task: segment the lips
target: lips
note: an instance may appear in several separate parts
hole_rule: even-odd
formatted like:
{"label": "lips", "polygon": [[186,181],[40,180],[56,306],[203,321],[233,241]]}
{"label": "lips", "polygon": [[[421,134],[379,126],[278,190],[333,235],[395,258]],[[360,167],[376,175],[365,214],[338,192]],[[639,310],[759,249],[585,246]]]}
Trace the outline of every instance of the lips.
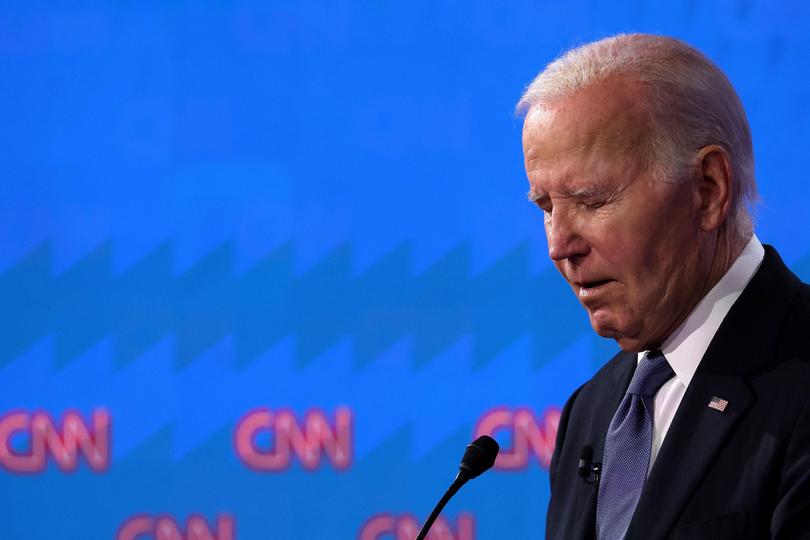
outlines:
{"label": "lips", "polygon": [[608,278],[604,279],[600,279],[584,281],[574,281],[573,283],[578,289],[578,295],[581,297],[588,297],[596,294],[600,291],[607,285],[613,282],[614,280]]}
{"label": "lips", "polygon": [[613,280],[607,278],[602,279],[586,280],[577,281],[573,281],[573,284],[580,288],[594,288],[609,282]]}

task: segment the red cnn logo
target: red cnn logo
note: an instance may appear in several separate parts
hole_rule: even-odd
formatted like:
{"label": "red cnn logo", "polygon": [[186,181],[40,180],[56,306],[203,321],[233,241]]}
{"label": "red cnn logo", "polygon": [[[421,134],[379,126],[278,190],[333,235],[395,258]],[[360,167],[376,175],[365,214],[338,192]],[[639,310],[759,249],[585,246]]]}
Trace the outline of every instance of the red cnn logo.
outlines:
{"label": "red cnn logo", "polygon": [[[358,536],[358,540],[382,540],[382,538],[392,538],[396,540],[411,540],[416,537],[421,526],[413,516],[407,514],[400,516],[396,516],[386,513],[373,516],[363,525]],[[455,528],[444,517],[438,516],[425,540],[475,540],[475,523],[473,515],[468,513],[461,513],[457,516]]]}
{"label": "red cnn logo", "polygon": [[[45,469],[47,456],[50,455],[60,469],[66,472],[75,471],[78,463],[79,454],[83,455],[90,468],[98,473],[106,470],[110,461],[110,440],[111,422],[109,412],[104,409],[96,409],[92,414],[92,420],[89,426],[76,411],[67,411],[64,415],[60,426],[47,412],[39,411],[30,414],[24,411],[12,411],[0,417],[0,465],[8,471],[18,473],[38,473]],[[26,450],[13,449],[12,437],[16,436],[27,436],[30,441]]]}
{"label": "red cnn logo", "polygon": [[[353,416],[351,410],[345,407],[338,407],[335,412],[334,422],[330,422],[323,411],[314,409],[307,412],[304,417],[303,422],[299,423],[294,414],[285,408],[274,412],[266,408],[256,409],[245,415],[237,424],[234,443],[238,457],[250,468],[260,471],[280,471],[289,467],[294,454],[306,469],[313,470],[319,466],[324,455],[329,460],[334,468],[340,470],[348,469],[352,463],[353,441]],[[271,449],[258,448],[256,442],[257,435],[272,435],[273,443]]]}
{"label": "red cnn logo", "polygon": [[193,515],[188,518],[184,532],[172,516],[165,515],[153,517],[148,515],[139,514],[128,519],[121,527],[116,535],[116,540],[235,540],[235,522],[232,516],[223,513],[217,517],[216,532],[212,532],[204,518],[199,515]]}
{"label": "red cnn logo", "polygon": [[500,470],[515,470],[527,468],[532,454],[536,457],[543,468],[548,468],[554,448],[560,416],[560,409],[552,406],[546,410],[541,422],[529,408],[519,408],[514,410],[504,407],[500,407],[491,410],[484,414],[480,419],[475,430],[475,438],[485,434],[495,437],[496,432],[504,430],[512,433],[512,448],[502,448],[497,457],[494,468]]}

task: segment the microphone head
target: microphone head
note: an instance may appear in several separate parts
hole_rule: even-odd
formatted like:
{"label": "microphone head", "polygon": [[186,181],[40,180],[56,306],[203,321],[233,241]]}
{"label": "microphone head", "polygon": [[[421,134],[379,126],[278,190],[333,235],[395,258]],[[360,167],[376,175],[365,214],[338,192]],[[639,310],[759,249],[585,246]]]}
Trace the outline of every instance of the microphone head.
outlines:
{"label": "microphone head", "polygon": [[466,473],[467,479],[475,478],[493,466],[499,451],[499,445],[493,438],[487,435],[483,435],[467,446],[459,468]]}
{"label": "microphone head", "polygon": [[580,477],[584,478],[588,478],[591,473],[591,469],[593,454],[593,450],[591,446],[584,446],[581,451],[580,459],[578,465],[578,473]]}

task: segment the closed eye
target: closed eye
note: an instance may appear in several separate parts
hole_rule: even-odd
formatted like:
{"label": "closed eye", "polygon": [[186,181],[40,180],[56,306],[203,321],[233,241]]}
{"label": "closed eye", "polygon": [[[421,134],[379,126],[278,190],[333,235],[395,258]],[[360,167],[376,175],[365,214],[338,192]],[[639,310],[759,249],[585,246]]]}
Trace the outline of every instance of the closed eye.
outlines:
{"label": "closed eye", "polygon": [[605,205],[605,201],[599,201],[595,202],[582,202],[583,206],[589,210],[595,210],[600,208]]}

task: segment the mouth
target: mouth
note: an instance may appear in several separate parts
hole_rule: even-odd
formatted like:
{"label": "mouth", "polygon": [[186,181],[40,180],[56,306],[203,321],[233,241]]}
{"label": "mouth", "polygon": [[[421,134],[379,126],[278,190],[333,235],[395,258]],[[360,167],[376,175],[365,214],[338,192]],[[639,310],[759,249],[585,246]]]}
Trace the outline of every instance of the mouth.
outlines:
{"label": "mouth", "polygon": [[574,284],[578,289],[578,297],[590,297],[598,293],[615,280],[609,279],[603,279],[601,280],[574,282]]}

